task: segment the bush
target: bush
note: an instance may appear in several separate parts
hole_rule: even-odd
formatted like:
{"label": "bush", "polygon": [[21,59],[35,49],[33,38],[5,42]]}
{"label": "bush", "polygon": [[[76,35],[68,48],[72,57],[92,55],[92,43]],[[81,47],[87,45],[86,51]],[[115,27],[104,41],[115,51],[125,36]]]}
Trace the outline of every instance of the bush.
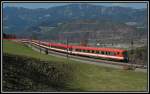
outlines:
{"label": "bush", "polygon": [[146,46],[138,48],[137,48],[133,50],[130,50],[129,53],[129,62],[130,62],[143,65],[147,65],[148,61],[148,51]]}
{"label": "bush", "polygon": [[68,82],[72,80],[73,76],[72,77],[73,68],[67,64],[55,62],[40,61],[36,59],[26,57],[16,56],[12,55],[4,54],[3,59],[3,90],[6,91],[54,91],[64,88],[65,90],[65,86],[66,82]]}

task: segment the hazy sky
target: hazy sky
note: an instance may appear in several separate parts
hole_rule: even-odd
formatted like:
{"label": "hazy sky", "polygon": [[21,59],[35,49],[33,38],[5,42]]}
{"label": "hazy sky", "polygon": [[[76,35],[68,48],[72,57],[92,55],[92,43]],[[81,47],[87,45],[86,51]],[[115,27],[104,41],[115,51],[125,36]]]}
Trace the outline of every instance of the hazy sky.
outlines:
{"label": "hazy sky", "polygon": [[[5,2],[4,4],[3,2],[3,7],[9,6],[13,7],[11,6],[16,7],[21,7],[33,9],[40,8],[48,8],[56,6],[60,6],[69,4],[73,4],[71,3],[9,3],[11,2],[7,3]],[[147,7],[147,3],[143,2],[141,3],[87,3],[90,4],[100,5],[107,6],[118,6],[125,7],[129,7],[137,9],[146,8]]]}

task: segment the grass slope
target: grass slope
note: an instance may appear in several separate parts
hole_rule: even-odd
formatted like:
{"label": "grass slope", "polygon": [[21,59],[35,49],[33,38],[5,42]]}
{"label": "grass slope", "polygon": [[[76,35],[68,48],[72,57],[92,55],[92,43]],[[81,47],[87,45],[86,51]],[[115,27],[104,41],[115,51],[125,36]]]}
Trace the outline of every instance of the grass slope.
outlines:
{"label": "grass slope", "polygon": [[68,86],[68,90],[83,91],[146,91],[147,89],[147,74],[145,73],[140,72],[128,71],[110,68],[97,66],[96,65],[84,64],[75,61],[69,60],[62,58],[55,57],[42,54],[39,53],[34,51],[30,48],[22,44],[13,42],[11,41],[4,40],[3,43],[3,49],[4,53],[14,54],[15,55],[19,55],[36,58],[37,59],[48,61],[49,63],[53,62],[58,63],[67,64],[75,71],[71,75],[73,79],[69,80],[71,81],[66,82],[66,86],[65,84],[66,91]]}

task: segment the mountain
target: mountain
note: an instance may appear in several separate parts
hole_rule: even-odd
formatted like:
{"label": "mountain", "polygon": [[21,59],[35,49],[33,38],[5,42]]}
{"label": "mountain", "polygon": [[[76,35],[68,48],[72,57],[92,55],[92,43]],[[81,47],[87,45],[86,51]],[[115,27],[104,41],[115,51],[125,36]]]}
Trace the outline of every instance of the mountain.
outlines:
{"label": "mountain", "polygon": [[87,19],[94,19],[99,20],[104,19],[109,21],[128,22],[135,22],[143,25],[147,20],[147,9],[136,9],[120,7],[107,7],[94,5],[86,4],[68,4],[70,5],[60,6],[54,7],[46,9],[38,8],[40,9],[30,9],[19,7],[21,8],[13,7],[7,7],[3,8],[3,15],[4,31],[13,32],[18,32],[16,33],[23,31],[28,28],[33,26],[40,25],[47,25],[51,27],[55,26],[59,23],[72,20]]}
{"label": "mountain", "polygon": [[[69,36],[75,40],[75,38],[79,38],[79,39],[75,41],[81,40],[81,37],[86,36],[87,33],[82,34],[81,32],[83,32],[87,31],[87,29],[93,33],[92,35],[90,32],[90,36],[89,39],[94,40],[99,39],[103,39],[109,41],[108,39],[116,41],[120,38],[123,42],[127,37],[130,41],[132,39],[139,40],[137,39],[142,39],[147,37],[147,10],[146,8],[142,9],[137,9],[121,7],[116,6],[112,7],[108,7],[95,5],[87,4],[69,4],[67,5],[54,7],[46,9],[42,8],[36,9],[30,9],[19,7],[21,8],[13,7],[7,7],[3,8],[3,31],[7,33],[18,34],[16,35],[25,36],[23,37],[28,36],[28,37],[33,35],[43,39],[51,39],[55,40],[60,38],[61,39],[65,39],[67,38],[63,38],[62,34],[66,35],[71,34]],[[73,33],[77,31],[81,33]],[[73,32],[72,34],[67,32]]]}
{"label": "mountain", "polygon": [[[85,40],[85,38],[92,42],[96,42],[97,40],[101,40],[101,42],[106,43],[123,43],[127,42],[127,43],[131,41],[131,40],[138,41],[142,40],[147,38],[147,34],[146,29],[142,28],[136,28],[135,26],[131,26],[124,23],[105,21],[107,20],[78,20],[74,21],[71,21],[59,24],[58,26],[52,28],[52,27],[41,26],[37,28],[40,30],[37,32],[32,32],[33,35],[38,36],[39,36],[38,38],[44,39],[59,40],[57,41],[61,40],[65,40],[69,39],[69,41],[74,42],[80,42],[81,40]],[[31,30],[32,31],[35,29]]]}

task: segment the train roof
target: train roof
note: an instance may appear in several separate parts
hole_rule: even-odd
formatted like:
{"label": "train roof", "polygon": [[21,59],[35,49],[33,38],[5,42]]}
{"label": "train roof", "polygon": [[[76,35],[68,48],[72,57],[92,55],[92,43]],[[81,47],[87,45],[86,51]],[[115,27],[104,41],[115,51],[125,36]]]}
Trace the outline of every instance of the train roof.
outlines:
{"label": "train roof", "polygon": [[49,45],[53,46],[57,46],[65,48],[71,48],[71,45],[68,45],[68,46],[64,44],[56,43],[50,43]]}
{"label": "train roof", "polygon": [[90,50],[103,51],[116,52],[124,52],[126,50],[114,48],[101,48],[95,47],[91,47],[77,46],[73,46],[73,48],[86,50]]}
{"label": "train roof", "polygon": [[49,45],[53,46],[57,46],[65,48],[73,48],[85,50],[92,50],[103,51],[116,52],[122,52],[126,51],[126,50],[114,48],[104,48],[90,47],[81,46],[73,45],[69,45],[67,46],[66,44],[54,43],[49,43]]}

